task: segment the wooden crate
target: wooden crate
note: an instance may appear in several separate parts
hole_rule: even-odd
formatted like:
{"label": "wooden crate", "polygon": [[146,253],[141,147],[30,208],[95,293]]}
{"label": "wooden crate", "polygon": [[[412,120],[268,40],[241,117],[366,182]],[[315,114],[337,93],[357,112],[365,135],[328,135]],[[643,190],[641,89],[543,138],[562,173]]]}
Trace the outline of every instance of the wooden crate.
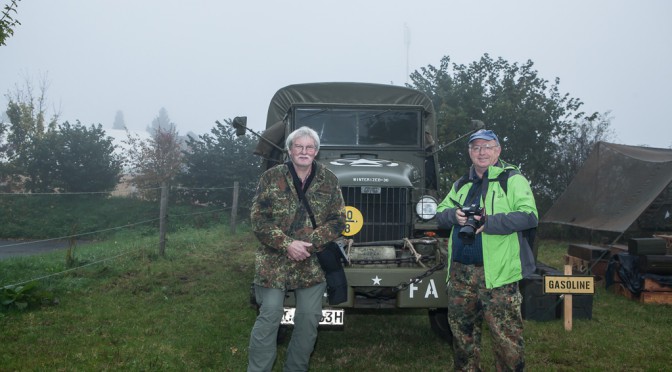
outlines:
{"label": "wooden crate", "polygon": [[610,255],[609,249],[592,245],[584,244],[569,244],[567,252],[568,255],[582,259],[588,261],[592,261],[600,259],[608,259]]}
{"label": "wooden crate", "polygon": [[622,253],[627,253],[628,251],[628,247],[627,245],[619,244],[612,244],[614,245],[609,245],[608,249],[610,250],[610,254],[613,255],[619,254]]}
{"label": "wooden crate", "polygon": [[666,240],[667,255],[668,254],[672,254],[672,235],[654,235],[654,237],[660,238]]}
{"label": "wooden crate", "polygon": [[638,296],[633,293],[626,287],[621,283],[615,283],[612,287],[615,294],[623,296],[631,300],[637,300]]}
{"label": "wooden crate", "polygon": [[645,279],[644,286],[644,290],[638,295],[631,292],[621,283],[616,283],[611,287],[614,293],[625,297],[631,300],[637,301],[641,303],[654,304],[661,304],[672,305],[672,287],[662,285],[650,279]]}
{"label": "wooden crate", "polygon": [[579,274],[584,274],[587,272],[589,265],[589,261],[584,260],[580,258],[568,255],[564,255],[564,261],[566,265],[572,265],[572,273]]}
{"label": "wooden crate", "polygon": [[661,304],[672,305],[672,292],[661,292],[655,291],[657,292],[641,292],[639,299],[640,302],[644,303],[657,304]]}
{"label": "wooden crate", "polygon": [[602,278],[606,277],[606,273],[608,265],[608,260],[603,259],[598,261],[589,261],[576,257],[568,255],[565,255],[565,264],[572,266],[572,272],[579,274],[589,274],[598,276]]}
{"label": "wooden crate", "polygon": [[663,304],[672,304],[672,286],[667,285],[659,283],[649,278],[645,278],[643,285],[643,290],[640,295],[640,302],[644,303]]}
{"label": "wooden crate", "polygon": [[672,292],[672,286],[661,284],[649,278],[645,278],[644,281],[643,291],[652,292]]}
{"label": "wooden crate", "polygon": [[622,283],[622,281],[620,275],[619,276],[618,272],[620,268],[620,262],[618,261],[611,261],[611,263],[613,266],[613,275],[612,279],[614,283]]}

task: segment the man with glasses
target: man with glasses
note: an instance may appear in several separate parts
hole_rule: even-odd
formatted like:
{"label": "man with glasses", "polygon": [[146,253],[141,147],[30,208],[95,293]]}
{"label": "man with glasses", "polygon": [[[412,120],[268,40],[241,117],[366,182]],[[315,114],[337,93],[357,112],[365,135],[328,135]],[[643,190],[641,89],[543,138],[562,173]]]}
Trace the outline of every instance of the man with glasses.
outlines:
{"label": "man with glasses", "polygon": [[277,334],[283,314],[283,306],[286,290],[294,290],[296,301],[293,332],[287,350],[287,356],[284,366],[284,371],[307,371],[317,335],[317,328],[322,315],[322,301],[326,287],[325,274],[316,256],[330,242],[339,237],[345,226],[345,209],[344,202],[336,176],[322,165],[314,161],[319,151],[320,140],[316,132],[308,127],[302,127],[287,135],[286,148],[289,155],[289,161],[271,168],[262,174],[253,200],[251,219],[253,231],[261,244],[256,253],[254,285],[256,302],[260,305],[259,312],[251,333],[248,356],[248,371],[271,371],[276,358],[277,346]]}
{"label": "man with glasses", "polygon": [[536,205],[529,182],[514,166],[499,159],[502,150],[497,135],[492,131],[483,129],[472,134],[469,139],[469,155],[472,162],[469,172],[454,184],[447,196],[437,208],[439,228],[451,230],[448,249],[448,319],[453,334],[454,362],[455,370],[464,371],[482,370],[480,356],[482,325],[484,319],[487,324],[492,338],[497,370],[524,370],[524,350],[523,327],[521,309],[522,297],[518,287],[518,281],[535,271],[534,259],[531,248],[521,231],[537,226],[538,216]]}

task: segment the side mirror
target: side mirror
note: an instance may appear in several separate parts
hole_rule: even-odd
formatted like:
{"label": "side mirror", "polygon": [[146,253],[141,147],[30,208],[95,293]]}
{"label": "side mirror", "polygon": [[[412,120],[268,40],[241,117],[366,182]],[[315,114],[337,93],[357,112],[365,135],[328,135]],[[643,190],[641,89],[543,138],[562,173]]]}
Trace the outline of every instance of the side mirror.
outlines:
{"label": "side mirror", "polygon": [[245,135],[247,118],[246,116],[241,116],[243,117],[235,117],[232,122],[232,126],[236,129],[236,135],[240,137],[241,136]]}

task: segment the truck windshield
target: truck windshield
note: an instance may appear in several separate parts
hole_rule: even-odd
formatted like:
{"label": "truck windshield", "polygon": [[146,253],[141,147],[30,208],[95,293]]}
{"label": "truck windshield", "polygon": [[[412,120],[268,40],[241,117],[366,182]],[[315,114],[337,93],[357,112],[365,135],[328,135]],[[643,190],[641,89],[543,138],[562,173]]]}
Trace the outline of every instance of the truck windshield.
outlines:
{"label": "truck windshield", "polygon": [[295,108],[295,127],[307,126],[315,130],[320,137],[321,146],[390,146],[388,145],[417,148],[422,145],[422,131],[421,110],[401,109],[323,108],[311,108]]}

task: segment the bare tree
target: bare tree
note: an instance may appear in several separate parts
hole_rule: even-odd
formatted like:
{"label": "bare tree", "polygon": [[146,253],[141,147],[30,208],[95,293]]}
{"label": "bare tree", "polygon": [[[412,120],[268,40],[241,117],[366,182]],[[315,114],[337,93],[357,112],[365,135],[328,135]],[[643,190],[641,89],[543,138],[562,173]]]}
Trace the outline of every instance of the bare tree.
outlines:
{"label": "bare tree", "polygon": [[602,141],[611,141],[615,136],[614,130],[610,127],[612,118],[611,113],[608,111],[601,114],[595,113],[588,117],[583,118],[574,125],[574,130],[568,133],[559,144],[555,162],[548,167],[553,170],[556,177],[556,183],[563,186],[554,196],[556,199],[560,194],[568,185],[589,156],[596,143]]}
{"label": "bare tree", "polygon": [[[182,170],[183,164],[182,142],[174,126],[172,126],[168,129],[158,128],[154,133],[150,139],[145,140],[141,139],[138,135],[134,135],[127,131],[127,140],[123,142],[128,145],[128,150],[126,154],[128,168],[132,177],[132,182],[140,188],[155,188],[166,182],[170,183]],[[149,192],[145,196],[154,199],[157,194]]]}
{"label": "bare tree", "polygon": [[[128,140],[126,143],[131,146],[127,153],[129,160],[133,183],[143,189],[144,196],[155,199],[160,195],[160,229],[159,256],[165,256],[167,221],[166,223],[168,195],[171,181],[180,173],[183,166],[182,142],[179,137],[172,122],[168,129],[158,127],[149,140],[141,140],[137,135],[133,136],[127,131]],[[147,187],[156,187],[160,187],[160,194],[153,190],[148,190]]]}

